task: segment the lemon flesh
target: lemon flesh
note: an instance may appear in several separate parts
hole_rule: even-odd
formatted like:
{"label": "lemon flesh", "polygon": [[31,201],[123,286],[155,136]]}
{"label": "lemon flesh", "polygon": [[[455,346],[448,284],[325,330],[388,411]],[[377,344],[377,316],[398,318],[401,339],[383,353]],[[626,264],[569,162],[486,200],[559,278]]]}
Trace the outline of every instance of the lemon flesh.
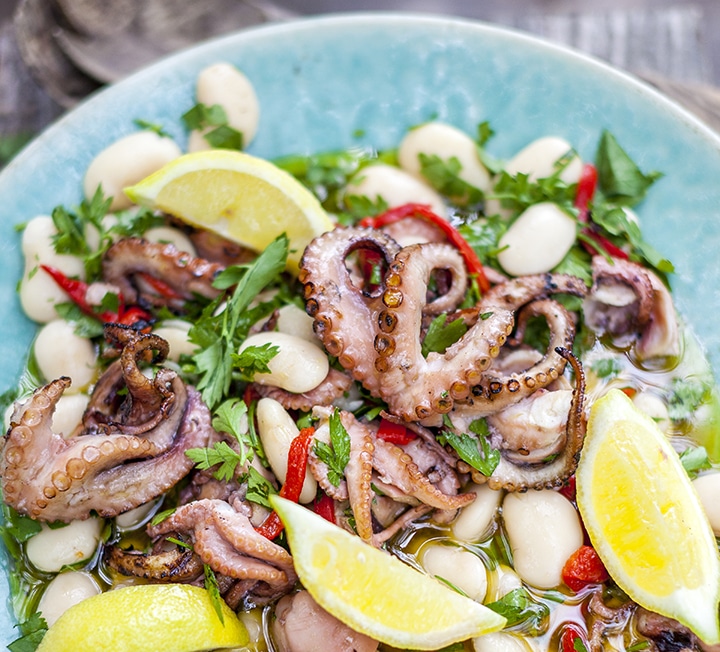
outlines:
{"label": "lemon flesh", "polygon": [[176,584],[130,586],[92,596],[68,609],[50,628],[37,648],[37,652],[96,652],[110,649],[114,652],[193,652],[239,647],[247,644],[249,640],[247,630],[234,613],[223,603],[223,625],[214,609],[208,593],[203,588]]}
{"label": "lemon flesh", "polygon": [[613,579],[634,601],[650,610],[675,619],[687,626],[707,643],[719,643],[718,604],[720,597],[720,565],[717,543],[701,504],[677,454],[653,420],[637,410],[631,400],[620,390],[612,390],[592,405],[583,452],[576,473],[577,504],[593,544]]}
{"label": "lemon flesh", "polygon": [[435,650],[454,643],[502,629],[506,622],[505,618],[480,604],[452,590],[431,577],[414,569],[392,556],[365,543],[359,538],[330,523],[307,509],[273,494],[271,503],[285,525],[296,571],[303,584],[320,606],[356,631],[398,648],[420,650]]}
{"label": "lemon flesh", "polygon": [[208,230],[239,244],[259,252],[283,232],[287,234],[290,244],[289,269],[296,272],[304,249],[312,239],[333,228],[333,224],[315,196],[293,177],[270,162],[241,152],[228,150],[206,150],[181,156],[135,185],[125,189],[125,193],[134,203],[168,213],[193,226]]}

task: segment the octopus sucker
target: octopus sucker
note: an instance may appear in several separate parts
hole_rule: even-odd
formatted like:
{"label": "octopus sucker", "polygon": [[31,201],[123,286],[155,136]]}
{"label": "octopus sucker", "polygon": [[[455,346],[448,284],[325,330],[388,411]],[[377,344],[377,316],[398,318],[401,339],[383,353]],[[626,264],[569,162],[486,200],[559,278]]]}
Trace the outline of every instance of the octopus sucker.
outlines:
{"label": "octopus sucker", "polygon": [[[218,274],[225,269],[224,265],[192,256],[186,252],[179,251],[173,244],[152,243],[140,238],[128,238],[119,241],[109,248],[103,260],[103,278],[106,282],[117,286],[125,301],[132,303],[145,302],[155,306],[166,305],[175,309],[182,309],[186,301],[192,300],[197,296],[213,299],[219,295],[219,291],[213,287],[212,283]],[[168,290],[163,294],[156,292],[152,285],[143,279],[145,275],[161,280]]]}
{"label": "octopus sucker", "polygon": [[316,388],[304,393],[295,393],[270,385],[253,384],[253,388],[260,396],[272,398],[280,403],[287,409],[307,412],[311,411],[313,407],[329,405],[349,390],[352,384],[352,379],[345,373],[331,368],[326,377]]}

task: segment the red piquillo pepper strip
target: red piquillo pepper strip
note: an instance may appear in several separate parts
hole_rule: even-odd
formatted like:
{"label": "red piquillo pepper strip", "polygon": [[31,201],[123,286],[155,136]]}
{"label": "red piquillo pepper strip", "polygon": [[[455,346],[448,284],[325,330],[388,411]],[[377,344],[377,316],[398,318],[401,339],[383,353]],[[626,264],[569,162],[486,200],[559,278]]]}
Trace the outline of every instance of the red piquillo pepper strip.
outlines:
{"label": "red piquillo pepper strip", "polygon": [[[285,481],[278,495],[298,503],[304,481],[309,451],[315,430],[312,426],[302,429],[296,437],[291,442],[288,453],[288,467]],[[276,512],[272,512],[256,530],[260,534],[271,540],[276,538],[285,528]]]}
{"label": "red piquillo pepper strip", "polygon": [[322,492],[321,495],[314,500],[312,506],[315,513],[321,516],[326,520],[334,524],[336,524],[334,499]]}
{"label": "red piquillo pepper strip", "polygon": [[377,433],[377,437],[392,444],[403,445],[408,443],[417,437],[417,434],[408,429],[402,424],[395,423],[385,419],[382,419]]}
{"label": "red piquillo pepper strip", "polygon": [[160,295],[169,299],[181,299],[182,295],[177,292],[167,283],[145,272],[138,272],[137,275],[139,276]]}
{"label": "red piquillo pepper strip", "polygon": [[[580,628],[573,624],[568,624],[563,629],[560,639],[560,652],[578,652],[578,650],[589,650],[588,645],[587,634]],[[580,645],[576,645],[576,643],[579,639]]]}
{"label": "red piquillo pepper strip", "polygon": [[140,321],[148,321],[153,318],[148,312],[136,306],[132,306],[126,309],[121,298],[118,314],[107,310],[97,314],[87,300],[88,284],[79,280],[69,278],[59,270],[53,267],[43,264],[39,267],[54,279],[56,284],[69,295],[70,299],[78,306],[83,313],[100,320],[104,323],[120,323],[126,325],[132,325]]}
{"label": "red piquillo pepper strip", "polygon": [[562,570],[562,580],[569,588],[576,592],[589,584],[600,583],[606,581],[609,577],[608,573],[598,554],[593,547],[587,545],[583,545],[569,557]]}
{"label": "red piquillo pepper strip", "polygon": [[423,219],[438,227],[445,235],[449,243],[456,247],[462,255],[469,273],[476,275],[479,287],[482,292],[487,292],[490,288],[490,284],[485,274],[483,266],[476,253],[455,227],[446,220],[432,211],[428,205],[412,203],[408,203],[388,210],[374,217],[366,217],[359,221],[359,226],[364,227],[380,228],[407,218],[413,217]]}
{"label": "red piquillo pepper strip", "polygon": [[[628,259],[627,253],[595,230],[590,223],[590,215],[589,206],[597,188],[598,174],[596,167],[588,162],[584,166],[579,179],[574,200],[574,205],[579,211],[578,221],[589,225],[583,228],[581,233],[584,238],[582,245],[590,255],[597,255],[602,250],[611,256],[623,259]],[[586,240],[592,240],[596,246]]]}

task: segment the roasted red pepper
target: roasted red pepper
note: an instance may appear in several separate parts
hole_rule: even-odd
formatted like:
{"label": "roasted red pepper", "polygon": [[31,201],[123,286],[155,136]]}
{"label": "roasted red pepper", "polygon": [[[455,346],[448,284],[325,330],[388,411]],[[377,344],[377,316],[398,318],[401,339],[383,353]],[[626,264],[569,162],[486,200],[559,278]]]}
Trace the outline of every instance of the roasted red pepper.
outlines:
{"label": "roasted red pepper", "polygon": [[[278,495],[298,503],[304,482],[309,451],[315,430],[312,426],[300,430],[299,434],[291,442],[288,453],[288,467],[285,481]],[[276,512],[272,512],[256,530],[260,534],[271,540],[277,537],[285,528]]]}
{"label": "roasted red pepper", "polygon": [[[596,167],[588,162],[583,168],[577,187],[574,201],[574,205],[579,211],[578,220],[586,225],[581,232],[585,239],[581,244],[589,254],[596,255],[602,251],[613,257],[624,259],[628,259],[627,253],[598,232],[590,222],[590,215],[589,206],[597,187],[598,175]],[[591,239],[595,245],[586,241]]]}
{"label": "roasted red pepper", "polygon": [[373,217],[365,217],[359,222],[359,226],[364,227],[380,228],[407,218],[418,218],[426,220],[440,229],[446,237],[449,243],[456,247],[462,255],[469,273],[476,276],[479,288],[482,292],[486,292],[491,288],[483,267],[476,253],[455,227],[446,220],[432,211],[428,205],[412,203],[408,203],[388,210],[383,213]]}
{"label": "roasted red pepper", "polygon": [[170,299],[182,299],[182,295],[176,291],[167,283],[145,272],[138,272],[137,275],[141,277],[158,295]]}
{"label": "roasted red pepper", "polygon": [[400,445],[405,445],[417,437],[417,434],[407,428],[403,425],[382,418],[377,434],[378,438],[393,444]]}
{"label": "roasted red pepper", "polygon": [[326,520],[334,524],[336,523],[335,512],[335,506],[334,501],[331,497],[324,493],[321,493],[313,502],[313,511],[317,514],[321,516]]}
{"label": "roasted red pepper", "polygon": [[59,270],[53,267],[44,264],[39,267],[50,275],[58,286],[68,294],[71,299],[80,309],[83,313],[96,318],[105,323],[119,323],[125,325],[132,325],[142,321],[148,321],[152,319],[152,315],[138,306],[125,307],[121,297],[119,297],[119,305],[118,312],[105,311],[98,313],[87,301],[88,284],[79,280],[69,278]]}
{"label": "roasted red pepper", "polygon": [[570,556],[564,566],[562,572],[562,580],[570,589],[576,592],[580,590],[589,584],[602,583],[610,577],[599,556],[593,547],[587,545],[583,545]]}
{"label": "roasted red pepper", "polygon": [[560,644],[559,648],[560,652],[588,652],[588,645],[587,634],[580,628],[573,624],[568,624],[563,629],[560,639]]}
{"label": "roasted red pepper", "polygon": [[576,498],[576,479],[574,475],[567,479],[565,483],[559,488],[559,493],[566,497],[569,501],[575,502]]}

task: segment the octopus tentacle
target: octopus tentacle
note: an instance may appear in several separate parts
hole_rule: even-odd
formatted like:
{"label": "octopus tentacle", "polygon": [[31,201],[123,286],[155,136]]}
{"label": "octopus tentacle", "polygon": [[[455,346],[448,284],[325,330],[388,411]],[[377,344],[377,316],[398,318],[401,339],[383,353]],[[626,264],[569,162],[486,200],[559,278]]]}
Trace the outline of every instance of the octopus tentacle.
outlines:
{"label": "octopus tentacle", "polygon": [[134,550],[125,550],[117,545],[105,547],[105,559],[108,566],[125,575],[139,577],[156,581],[185,582],[193,581],[203,573],[203,564],[199,557],[191,550],[178,548],[148,554]]}
{"label": "octopus tentacle", "polygon": [[[179,250],[173,244],[152,243],[140,238],[128,238],[119,241],[109,248],[103,260],[103,277],[105,281],[118,287],[125,301],[132,303],[136,303],[142,300],[152,305],[166,305],[176,309],[182,309],[185,301],[194,299],[197,295],[214,300],[220,292],[212,286],[212,281],[225,267],[218,263],[214,263]],[[162,280],[169,290],[162,295],[157,292],[144,276]]]}
{"label": "octopus tentacle", "polygon": [[181,506],[165,520],[156,525],[149,526],[146,531],[152,539],[175,532],[191,535],[194,549],[201,559],[215,571],[237,579],[251,579],[265,582],[275,590],[285,592],[291,589],[297,578],[293,568],[292,559],[287,551],[255,531],[247,516],[236,511],[224,501],[204,499]]}
{"label": "octopus tentacle", "polygon": [[559,347],[557,353],[565,358],[573,368],[575,376],[575,386],[567,420],[565,445],[559,455],[551,462],[544,464],[519,464],[501,455],[499,464],[489,478],[468,467],[464,462],[458,462],[458,468],[471,472],[473,481],[479,484],[487,483],[492,489],[505,489],[509,491],[523,491],[530,489],[556,488],[561,486],[570,475],[575,472],[583,444],[586,428],[584,408],[585,384],[585,376],[580,361],[567,349]]}
{"label": "octopus tentacle", "polygon": [[358,287],[353,281],[346,265],[347,258],[355,251],[368,251],[379,257],[381,264],[389,266],[400,247],[394,240],[380,231],[372,229],[348,228],[337,228],[312,241],[305,250],[301,261],[299,278],[304,285],[304,295],[306,302],[306,311],[314,320],[314,330],[330,354],[337,357],[341,365],[346,369],[371,392],[377,392],[377,380],[375,371],[370,362],[373,358],[374,325],[380,311],[382,288],[377,291]]}
{"label": "octopus tentacle", "polygon": [[566,361],[557,351],[557,347],[572,348],[575,332],[574,321],[569,312],[558,302],[548,299],[538,299],[525,306],[519,315],[515,341],[521,340],[527,320],[531,317],[541,316],[545,318],[550,329],[551,337],[547,352],[539,361],[529,368],[521,372],[504,373],[490,369],[483,375],[481,381],[472,387],[469,395],[462,404],[456,405],[456,409],[459,413],[477,418],[489,415],[513,405],[530,396],[539,389],[546,387],[558,379],[564,371]]}
{"label": "octopus tentacle", "polygon": [[411,496],[428,505],[441,510],[455,510],[468,504],[475,499],[475,493],[457,494],[451,495],[445,493],[433,484],[430,480],[419,468],[408,453],[400,447],[378,438],[375,442],[375,451],[373,461],[373,467],[378,471],[381,482],[395,486],[407,495]]}
{"label": "octopus tentacle", "polygon": [[[455,400],[465,398],[495,357],[511,332],[514,322],[513,313],[508,310],[496,309],[478,321],[456,342],[443,353],[430,352],[425,358],[422,353],[421,332],[422,313],[426,308],[427,285],[433,270],[439,268],[449,269],[453,277],[453,283],[464,290],[466,279],[462,258],[452,246],[432,244],[407,246],[397,254],[386,278],[388,289],[384,298],[386,308],[380,317],[374,343],[376,355],[375,364],[379,380],[379,394],[387,403],[391,412],[409,421],[426,419],[432,415],[446,413],[452,409]],[[436,300],[449,310],[455,307],[441,298]]]}
{"label": "octopus tentacle", "polygon": [[260,396],[272,398],[277,401],[287,409],[308,412],[315,406],[326,406],[331,404],[335,399],[339,398],[350,389],[353,381],[348,375],[336,369],[331,368],[326,377],[316,388],[301,394],[290,392],[281,388],[270,385],[253,384],[253,388]]}
{"label": "octopus tentacle", "polygon": [[182,391],[176,397],[170,417],[179,416],[179,428],[169,446],[161,446],[153,440],[151,431],[146,438],[123,434],[81,435],[66,439],[52,431],[52,418],[57,402],[70,383],[70,379],[62,377],[37,390],[26,402],[16,407],[5,439],[0,466],[5,501],[21,513],[45,521],[86,519],[93,510],[102,516],[114,516],[145,503],[171,488],[192,469],[193,463],[185,454],[186,449],[205,445],[210,428],[210,414],[196,391],[181,384]]}

